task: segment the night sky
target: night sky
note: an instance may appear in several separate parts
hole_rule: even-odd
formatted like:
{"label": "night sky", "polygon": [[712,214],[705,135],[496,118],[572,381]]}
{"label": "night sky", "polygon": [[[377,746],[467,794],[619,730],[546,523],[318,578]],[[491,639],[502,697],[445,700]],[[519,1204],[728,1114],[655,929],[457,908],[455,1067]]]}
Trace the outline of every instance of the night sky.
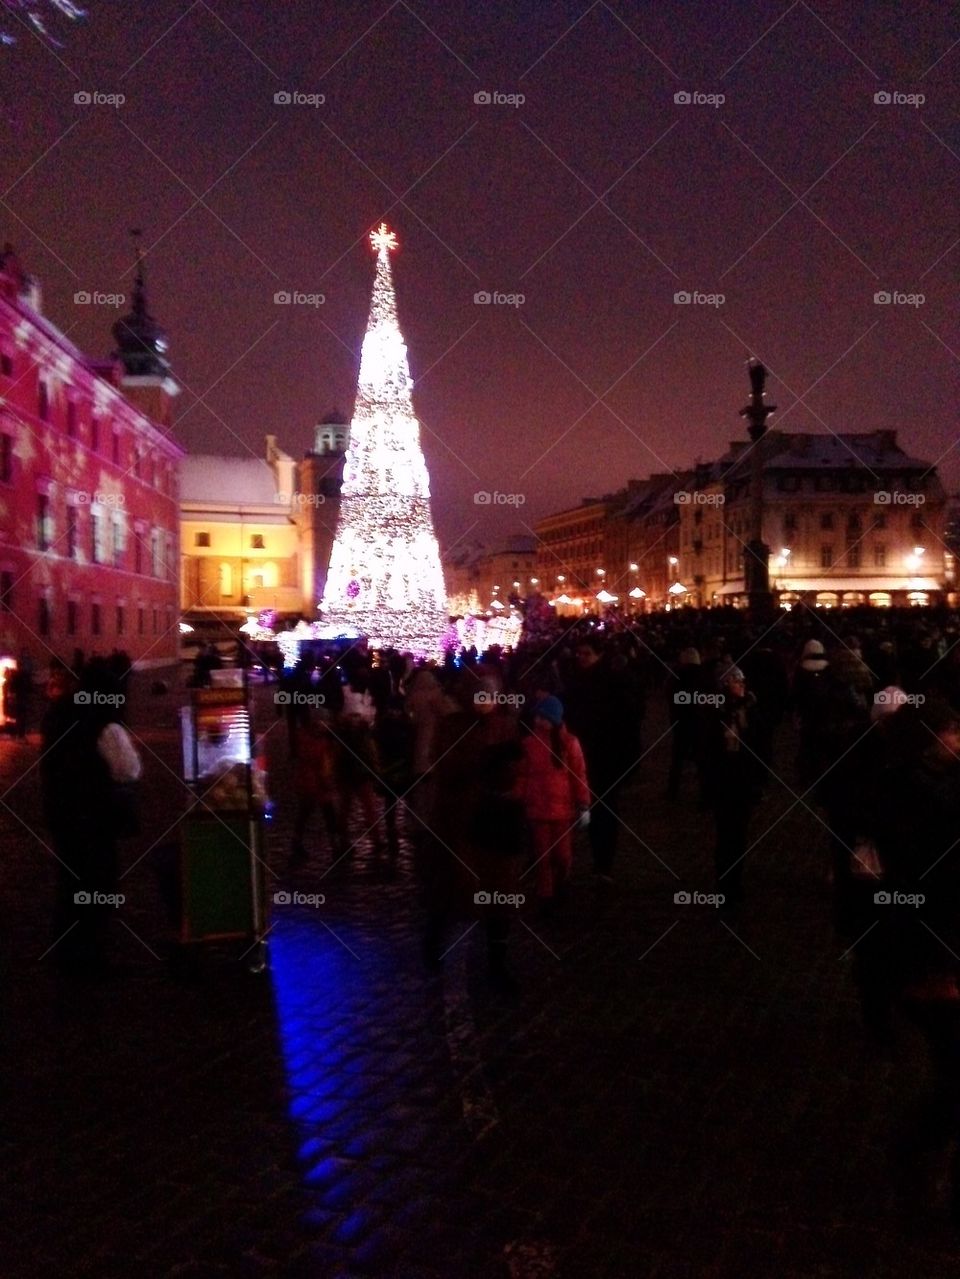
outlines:
{"label": "night sky", "polygon": [[[960,477],[957,441],[960,139],[957,118],[960,21],[947,3],[628,3],[624,0],[499,4],[460,0],[319,4],[314,0],[90,1],[85,25],[53,22],[64,43],[54,51],[26,31],[0,55],[4,118],[2,229],[43,284],[45,312],[85,350],[106,355],[116,311],[73,304],[75,290],[130,291],[130,226],[143,226],[152,309],[169,331],[174,368],[183,385],[176,431],[187,450],[261,455],[268,431],[296,456],[311,444],[313,424],[334,404],[350,409],[374,269],[366,231],[385,217],[400,236],[395,275],[442,543],[524,531],[541,515],[647,474],[715,456],[741,434],[749,355],[768,363],[775,426],[795,431],[898,429],[911,450],[940,464],[951,490]],[[524,506],[493,511],[473,504],[477,489],[524,494]],[[277,290],[324,294],[323,306],[275,306]],[[479,290],[524,295],[522,306],[474,304]],[[274,104],[275,92],[326,95],[323,106]],[[74,93],[125,94],[123,106],[75,104]],[[722,305],[673,303],[676,291],[725,296]],[[877,291],[925,296],[922,304],[874,304]],[[924,104],[873,102],[878,91],[925,96]],[[526,97],[522,104],[473,102],[479,91]],[[723,103],[675,103],[676,92],[726,96]]]}

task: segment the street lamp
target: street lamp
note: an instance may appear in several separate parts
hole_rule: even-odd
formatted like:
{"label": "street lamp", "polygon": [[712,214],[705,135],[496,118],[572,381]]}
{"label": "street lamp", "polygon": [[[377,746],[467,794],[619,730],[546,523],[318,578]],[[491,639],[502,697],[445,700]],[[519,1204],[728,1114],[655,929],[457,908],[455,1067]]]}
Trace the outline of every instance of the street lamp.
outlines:
{"label": "street lamp", "polygon": [[763,364],[752,359],[749,365],[751,396],[750,403],[739,412],[749,420],[748,433],[751,441],[750,536],[745,549],[744,562],[744,586],[753,620],[765,620],[771,615],[773,608],[769,577],[769,549],[763,541],[763,454],[762,441],[767,429],[766,420],[775,410],[776,406],[764,404],[764,390],[767,372]]}
{"label": "street lamp", "polygon": [[782,547],[776,559],[776,563],[778,570],[778,578],[780,579],[778,589],[783,590],[783,578],[789,567],[789,561],[792,552],[790,548]]}

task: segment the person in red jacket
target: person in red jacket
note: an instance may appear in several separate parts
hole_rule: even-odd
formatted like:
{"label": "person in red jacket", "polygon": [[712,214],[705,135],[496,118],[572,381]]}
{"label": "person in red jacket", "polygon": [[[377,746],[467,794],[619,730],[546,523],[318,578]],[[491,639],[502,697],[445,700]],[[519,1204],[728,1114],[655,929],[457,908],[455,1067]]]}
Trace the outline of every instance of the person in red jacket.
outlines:
{"label": "person in red jacket", "polygon": [[542,903],[548,903],[563,893],[572,865],[572,830],[588,824],[590,798],[583,752],[579,741],[563,724],[563,705],[557,697],[549,696],[538,702],[534,709],[531,734],[523,741],[523,755],[518,784],[529,826],[536,874],[537,895]]}

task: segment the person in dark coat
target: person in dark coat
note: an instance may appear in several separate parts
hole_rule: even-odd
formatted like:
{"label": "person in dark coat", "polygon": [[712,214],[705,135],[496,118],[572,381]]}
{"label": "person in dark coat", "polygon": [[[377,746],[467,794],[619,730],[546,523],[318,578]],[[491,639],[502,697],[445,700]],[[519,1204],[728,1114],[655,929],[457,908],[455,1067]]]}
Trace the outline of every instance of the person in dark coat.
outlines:
{"label": "person in dark coat", "polygon": [[797,719],[799,731],[798,771],[803,786],[814,786],[822,771],[818,750],[818,738],[823,717],[826,674],[829,665],[823,645],[818,639],[806,641],[799,664],[794,674],[791,692],[791,703]]}
{"label": "person in dark coat", "polygon": [[575,668],[568,678],[563,694],[568,728],[579,740],[585,757],[592,800],[589,835],[595,873],[602,883],[611,884],[620,825],[619,800],[621,791],[640,755],[640,708],[638,691],[629,670],[613,671],[603,660],[603,643],[598,637],[591,635],[578,640],[575,652]]}
{"label": "person in dark coat", "polygon": [[756,700],[752,720],[755,748],[763,767],[762,783],[769,780],[769,774],[773,771],[775,734],[782,721],[789,702],[790,688],[786,667],[780,654],[767,643],[761,642],[746,654],[741,665],[749,688]]}
{"label": "person in dark coat", "polygon": [[708,708],[702,722],[702,755],[709,802],[714,814],[716,835],[715,850],[715,867],[717,891],[723,895],[725,908],[737,905],[743,898],[742,877],[748,842],[748,825],[751,812],[759,797],[760,766],[752,746],[750,716],[754,703],[746,688],[745,678],[739,668],[731,667],[721,677],[717,704]]}
{"label": "person in dark coat", "polygon": [[509,993],[516,985],[507,963],[507,943],[520,889],[519,862],[527,847],[522,802],[517,793],[521,752],[517,717],[512,709],[494,700],[500,686],[492,676],[479,677],[465,670],[454,692],[459,708],[438,724],[435,804],[429,822],[431,837],[423,849],[421,862],[427,910],[425,949],[428,964],[434,968],[442,961],[447,928],[453,918],[480,920],[485,927],[490,981],[497,989]]}
{"label": "person in dark coat", "polygon": [[126,834],[117,788],[140,778],[141,764],[129,735],[116,718],[116,702],[109,702],[109,677],[92,661],[86,665],[83,688],[68,667],[53,667],[48,684],[48,707],[43,720],[40,771],[42,809],[57,863],[58,880],[53,951],[55,961],[65,975],[84,978],[101,976],[108,967],[110,926],[117,909],[117,840]]}
{"label": "person in dark coat", "polygon": [[918,722],[913,756],[887,775],[880,847],[888,875],[888,899],[885,903],[895,922],[895,955],[903,1008],[925,1038],[933,1071],[933,1081],[912,1126],[899,1143],[898,1154],[905,1187],[919,1185],[932,1155],[942,1154],[953,1143],[950,1192],[953,1220],[960,1225],[960,949],[960,717],[947,703],[929,702],[916,712],[909,707],[898,713]]}
{"label": "person in dark coat", "polygon": [[676,669],[667,680],[667,702],[671,725],[671,756],[666,795],[673,800],[677,797],[685,763],[693,762],[697,770],[701,803],[705,801],[705,787],[700,749],[701,742],[700,723],[704,713],[704,681],[700,654],[697,648],[690,646],[681,651]]}
{"label": "person in dark coat", "polygon": [[399,852],[398,812],[403,797],[410,791],[414,781],[413,764],[414,732],[412,723],[406,711],[402,697],[392,696],[378,706],[374,729],[379,764],[378,787],[383,795],[387,848],[391,868],[395,868]]}
{"label": "person in dark coat", "polygon": [[872,750],[874,732],[871,728],[872,701],[867,698],[871,680],[865,666],[841,649],[820,678],[816,716],[809,725],[810,758],[816,760],[817,777],[815,785],[815,796],[824,809],[829,835],[834,927],[839,937],[853,942],[860,915],[857,899],[859,888],[851,859],[857,839],[864,832],[862,803],[868,770],[879,763]]}

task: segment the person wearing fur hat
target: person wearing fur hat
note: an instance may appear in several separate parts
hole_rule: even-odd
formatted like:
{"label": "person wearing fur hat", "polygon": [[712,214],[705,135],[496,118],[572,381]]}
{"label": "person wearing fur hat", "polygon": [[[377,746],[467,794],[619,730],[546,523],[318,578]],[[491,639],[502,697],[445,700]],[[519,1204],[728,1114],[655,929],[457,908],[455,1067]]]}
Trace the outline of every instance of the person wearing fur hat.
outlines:
{"label": "person wearing fur hat", "polygon": [[588,824],[590,796],[583,753],[578,739],[570,733],[563,721],[563,705],[557,697],[547,696],[534,706],[531,732],[523,741],[523,758],[520,765],[518,792],[522,798],[531,834],[532,869],[536,872],[537,896],[544,905],[563,894],[573,864],[572,830]]}
{"label": "person wearing fur hat", "polygon": [[755,702],[747,691],[745,677],[739,667],[731,666],[721,675],[717,703],[707,707],[703,721],[703,759],[707,788],[707,797],[714,814],[716,838],[715,847],[715,869],[718,893],[723,894],[725,907],[735,906],[743,899],[742,876],[747,847],[749,816],[759,797],[760,780],[758,759],[751,745],[750,713]]}

